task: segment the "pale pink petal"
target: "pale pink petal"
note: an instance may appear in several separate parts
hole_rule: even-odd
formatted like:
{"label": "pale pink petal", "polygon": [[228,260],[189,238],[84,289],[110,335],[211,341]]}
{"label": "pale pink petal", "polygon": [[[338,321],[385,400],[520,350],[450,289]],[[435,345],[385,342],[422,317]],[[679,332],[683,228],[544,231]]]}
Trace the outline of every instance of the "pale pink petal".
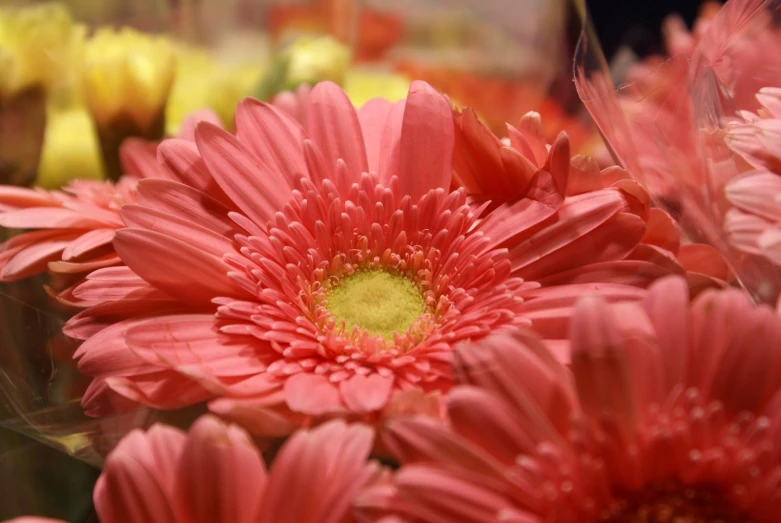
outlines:
{"label": "pale pink petal", "polygon": [[32,229],[37,228],[57,229],[76,228],[98,228],[106,225],[101,221],[89,218],[83,214],[69,209],[49,207],[37,207],[8,212],[0,214],[0,226],[10,228]]}
{"label": "pale pink petal", "polygon": [[60,257],[62,251],[69,246],[71,241],[79,236],[79,233],[70,232],[51,236],[51,239],[31,244],[13,253],[2,266],[0,273],[0,281],[12,281],[24,278],[44,271],[48,263]]}
{"label": "pale pink petal", "polygon": [[659,347],[661,352],[660,356],[665,368],[665,385],[668,392],[676,385],[685,382],[688,365],[688,345],[690,340],[689,327],[690,319],[688,310],[689,299],[686,281],[678,277],[669,277],[661,280],[650,287],[644,305],[649,318],[654,325]]}
{"label": "pale pink petal", "polygon": [[632,435],[637,427],[638,415],[631,373],[631,369],[619,330],[614,327],[619,321],[614,312],[600,296],[588,296],[578,302],[572,322],[572,369],[579,398],[584,411],[593,419],[598,419],[607,412],[616,419],[627,435]]}
{"label": "pale pink petal", "polygon": [[103,472],[96,484],[93,496],[96,510],[101,521],[105,523],[125,523],[129,521],[142,521],[152,523],[168,523],[180,520],[180,515],[172,499],[174,478],[176,467],[184,445],[185,435],[177,429],[163,426],[154,426],[145,434],[138,430],[132,432],[124,438],[107,459]]}
{"label": "pale pink petal", "polygon": [[114,237],[115,233],[115,228],[105,228],[103,229],[95,229],[85,233],[73,241],[62,251],[62,259],[66,261],[77,258],[90,251],[110,244]]}
{"label": "pale pink petal", "polygon": [[379,181],[385,186],[389,186],[393,176],[399,176],[400,156],[400,144],[406,105],[406,98],[393,104],[386,121],[382,134],[380,143],[379,172]]}
{"label": "pale pink petal", "polygon": [[151,178],[164,177],[166,173],[162,172],[157,161],[157,143],[134,137],[131,137],[124,140],[120,146],[119,151],[120,160],[124,174],[130,175],[139,178]]}
{"label": "pale pink petal", "polygon": [[322,153],[328,168],[333,168],[339,158],[345,162],[350,182],[358,182],[361,174],[368,171],[368,167],[363,137],[358,117],[353,106],[342,89],[332,82],[320,82],[311,91],[308,101],[308,125],[309,135]]}
{"label": "pale pink petal", "polygon": [[268,168],[284,175],[288,183],[293,187],[298,177],[307,175],[307,167],[304,159],[302,145],[303,141],[306,136],[300,125],[286,114],[272,105],[266,104],[254,99],[247,98],[238,105],[236,112],[237,135],[240,142]]}
{"label": "pale pink petal", "polygon": [[339,411],[344,409],[338,387],[329,382],[328,377],[306,373],[300,373],[285,379],[284,390],[286,403],[292,411],[315,415],[325,414],[330,412]]}
{"label": "pale pink petal", "polygon": [[208,415],[198,419],[191,428],[182,450],[179,464],[177,468],[173,495],[180,508],[182,520],[194,523],[251,523],[256,521],[258,508],[262,501],[267,479],[263,459],[246,433],[241,429],[232,425],[227,426],[216,418]]}
{"label": "pale pink petal", "polygon": [[[376,472],[376,466],[366,463],[373,444],[374,434],[370,427],[358,424],[348,425],[341,421],[332,421],[314,429],[296,432],[282,447],[270,471],[259,523],[339,523],[349,518],[351,500]],[[301,485],[308,486],[302,490]]]}
{"label": "pale pink petal", "polygon": [[453,155],[455,135],[451,106],[447,99],[422,80],[411,83],[405,107],[399,146],[399,155],[398,172],[400,193],[411,195],[413,203],[431,190],[440,188],[449,189],[452,175]]}
{"label": "pale pink petal", "polygon": [[226,205],[232,205],[230,198],[226,195],[217,183],[201,157],[198,148],[194,142],[180,139],[166,139],[160,145],[157,152],[157,156],[161,171],[167,173],[166,181],[176,181],[203,193],[207,194],[212,198]]}
{"label": "pale pink petal", "polygon": [[[456,521],[466,523],[483,523],[489,521],[500,521],[500,514],[509,510],[517,510],[506,495],[474,481],[469,476],[422,465],[414,465],[402,468],[395,478],[395,484],[405,504],[409,506],[411,511],[419,520],[434,523],[450,523]],[[530,514],[528,522],[535,522]]]}
{"label": "pale pink petal", "polygon": [[125,342],[128,348],[144,360],[159,366],[176,369],[181,366],[196,365],[218,376],[242,376],[255,374],[265,369],[255,354],[258,343],[253,343],[254,338],[248,336],[244,337],[222,334],[213,314],[189,314],[157,317],[147,320],[141,320],[128,326],[124,333]]}
{"label": "pale pink petal", "polygon": [[177,182],[165,180],[144,180],[138,184],[138,204],[189,220],[224,236],[232,235],[235,231],[235,224],[228,216],[231,210],[207,194],[197,189]]}
{"label": "pale pink petal", "polygon": [[[219,258],[187,243],[153,231],[134,229],[125,229],[117,232],[114,245],[116,251],[133,271],[159,289],[186,302],[199,305],[211,304],[212,299],[219,296],[239,296],[244,292],[226,276],[232,270]],[[185,266],[188,270],[180,270]]]}
{"label": "pale pink petal", "polygon": [[193,141],[195,140],[195,130],[199,122],[208,122],[216,126],[222,126],[221,120],[218,114],[213,110],[209,108],[205,108],[189,113],[183,120],[179,129],[178,136],[184,140]]}
{"label": "pale pink petal", "polygon": [[246,151],[234,136],[215,126],[201,122],[196,132],[196,142],[206,164],[220,187],[246,215],[262,226],[272,219],[275,213],[280,211],[292,197],[290,188],[282,173],[276,173],[263,167],[255,157]]}
{"label": "pale pink petal", "polygon": [[382,137],[385,129],[385,125],[395,104],[383,98],[375,98],[365,103],[362,107],[358,109],[357,113],[361,128],[368,162],[368,171],[379,174],[382,142]]}
{"label": "pale pink petal", "polygon": [[136,205],[124,205],[120,214],[127,227],[157,232],[161,234],[187,243],[195,248],[219,258],[225,254],[235,250],[234,241],[224,235],[200,225],[199,221],[194,221],[180,214],[175,214],[162,210]]}
{"label": "pale pink petal", "polygon": [[352,377],[339,383],[339,390],[344,404],[350,411],[358,413],[366,413],[380,410],[385,406],[389,399],[394,383],[393,378],[380,376],[379,374],[374,374],[367,376],[357,374]]}

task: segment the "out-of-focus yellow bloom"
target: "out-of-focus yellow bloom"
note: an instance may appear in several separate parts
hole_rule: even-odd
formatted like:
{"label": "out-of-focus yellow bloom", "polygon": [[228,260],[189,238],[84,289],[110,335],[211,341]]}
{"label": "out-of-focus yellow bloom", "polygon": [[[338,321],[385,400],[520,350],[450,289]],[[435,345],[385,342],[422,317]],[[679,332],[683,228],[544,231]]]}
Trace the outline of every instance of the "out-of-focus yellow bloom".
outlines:
{"label": "out-of-focus yellow bloom", "polygon": [[36,185],[49,189],[58,188],[73,179],[102,179],[104,174],[101,161],[99,144],[94,125],[86,108],[77,106],[69,109],[48,111],[47,122]]}
{"label": "out-of-focus yellow bloom", "polygon": [[172,86],[175,70],[175,56],[173,44],[165,38],[144,34],[129,28],[113,29],[101,28],[87,41],[83,82],[86,101],[99,128],[123,120],[129,119],[141,129],[147,129],[160,119]]}
{"label": "out-of-focus yellow bloom", "polygon": [[222,64],[205,50],[182,46],[176,50],[176,74],[166,110],[166,135],[176,135],[182,120],[189,114],[202,108],[211,108],[219,115],[224,125],[229,127],[233,121],[236,106],[241,99],[252,94],[255,86],[263,73],[262,66],[254,64],[248,64],[233,66]]}
{"label": "out-of-focus yellow bloom", "polygon": [[262,99],[269,99],[281,91],[292,90],[302,84],[312,85],[321,81],[332,81],[343,86],[351,61],[351,54],[349,48],[331,36],[300,36],[280,52],[273,62],[257,91],[257,96]]}
{"label": "out-of-focus yellow bloom", "polygon": [[344,89],[354,106],[359,107],[372,98],[384,98],[393,102],[406,98],[411,80],[404,75],[388,71],[351,68],[346,74],[344,82]]}
{"label": "out-of-focus yellow bloom", "polygon": [[311,84],[321,81],[331,80],[342,85],[351,61],[351,54],[349,48],[331,36],[321,37],[303,37],[299,38],[283,52],[288,62],[286,78],[289,87],[294,88],[301,84]]}
{"label": "out-of-focus yellow bloom", "polygon": [[0,90],[0,99],[5,99],[27,88],[38,87],[46,93],[72,80],[72,76],[69,72],[74,69],[74,60],[79,59],[84,36],[84,28],[74,25],[71,15],[64,5],[56,3],[28,7],[12,8],[0,8]]}

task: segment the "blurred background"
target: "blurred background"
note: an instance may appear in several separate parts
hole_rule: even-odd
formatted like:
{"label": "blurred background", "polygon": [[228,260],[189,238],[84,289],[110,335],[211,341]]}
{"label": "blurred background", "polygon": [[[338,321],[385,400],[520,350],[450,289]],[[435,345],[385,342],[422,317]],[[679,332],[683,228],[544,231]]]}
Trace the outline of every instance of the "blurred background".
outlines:
{"label": "blurred background", "polygon": [[[63,2],[74,22],[85,23],[87,73],[67,69],[37,77],[31,65],[40,58],[35,35],[71,39],[71,22],[56,25],[52,14],[34,15],[32,20],[3,19],[0,13],[0,183],[57,188],[74,176],[115,179],[122,170],[116,145],[129,135],[154,140],[176,133],[185,114],[206,104],[216,111],[229,128],[235,103],[248,94],[269,100],[282,90],[326,79],[341,83],[356,106],[374,96],[402,99],[411,78],[422,78],[449,95],[458,106],[474,106],[481,118],[498,133],[528,110],[540,111],[551,137],[566,128],[576,150],[588,153],[599,139],[582,114],[572,86],[572,53],[582,26],[573,0],[294,0],[71,0]],[[79,397],[86,385],[75,373],[70,356],[74,348],[59,335],[64,315],[52,310],[38,280],[0,286],[0,400],[0,495],[0,521],[28,513],[78,522],[92,521],[91,492],[104,451],[132,426],[147,426],[161,416],[146,411],[130,420],[91,420],[80,414]],[[700,7],[699,1],[630,2],[625,0],[589,0],[591,19],[607,59],[632,59],[663,51],[660,29],[664,16],[677,11],[690,27]],[[151,79],[123,70],[119,84],[113,84],[112,60],[129,50],[147,57],[159,75]],[[5,51],[10,50],[31,80],[15,86],[3,81]],[[128,24],[141,33],[167,34],[171,41],[149,39],[146,34],[116,34],[96,28]],[[121,93],[120,85],[134,85],[143,91],[144,106],[132,92]],[[0,8],[40,3],[0,0]],[[173,70],[161,57],[170,55],[178,60]],[[60,63],[73,58],[69,50]]]}

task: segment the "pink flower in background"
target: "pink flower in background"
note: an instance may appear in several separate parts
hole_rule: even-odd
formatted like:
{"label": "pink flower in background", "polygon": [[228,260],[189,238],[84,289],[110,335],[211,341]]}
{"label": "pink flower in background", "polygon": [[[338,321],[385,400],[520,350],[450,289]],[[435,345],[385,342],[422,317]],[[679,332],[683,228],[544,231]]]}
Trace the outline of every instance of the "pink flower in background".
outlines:
{"label": "pink flower in background", "polygon": [[[107,458],[104,469],[95,486],[93,497],[97,515],[103,523],[185,522],[196,523],[337,523],[354,521],[351,514],[351,501],[355,493],[367,485],[382,480],[383,472],[377,463],[367,461],[372,446],[373,432],[369,427],[333,421],[311,430],[297,432],[282,446],[268,471],[260,453],[244,430],[232,425],[227,425],[212,416],[198,418],[188,433],[163,425],[155,425],[146,432],[136,429],[127,435]],[[22,518],[15,521],[31,523],[49,521],[43,518]]]}
{"label": "pink flower in background", "polygon": [[[185,183],[196,184],[200,181],[193,171],[179,170],[174,174],[163,165],[158,165],[156,157],[156,144],[136,139],[129,139],[122,147],[122,160],[128,174],[115,183],[89,180],[74,180],[60,190],[51,191],[8,186],[0,186],[0,226],[13,229],[36,229],[13,237],[0,245],[0,281],[13,281],[49,271],[55,278],[53,284],[59,292],[59,299],[66,304],[85,306],[90,304],[71,295],[72,288],[62,288],[98,268],[122,265],[121,261],[113,249],[112,243],[116,230],[125,227],[118,212],[123,205],[137,203],[136,185],[141,178],[164,178],[180,180]],[[199,121],[212,121],[217,117],[210,110],[192,114],[183,125],[182,138],[191,140],[195,125]]]}
{"label": "pink flower in background", "polygon": [[763,106],[758,115],[743,112],[745,122],[732,124],[727,127],[726,143],[748,163],[753,169],[731,181],[725,188],[726,198],[734,207],[725,214],[724,229],[733,245],[744,252],[761,256],[771,261],[777,268],[781,266],[781,88],[766,88],[759,91],[757,98]]}
{"label": "pink flower in background", "polygon": [[753,305],[748,296],[737,290],[705,291],[690,304],[684,280],[674,276],[654,284],[643,302],[610,305],[598,297],[585,297],[579,302],[572,324],[573,360],[570,370],[553,359],[542,342],[529,334],[498,335],[458,350],[457,367],[460,384],[447,395],[449,426],[418,419],[392,421],[384,439],[402,465],[393,484],[370,487],[355,503],[369,514],[396,512],[412,521],[555,521],[559,522],[690,521],[729,521],[776,522],[781,508],[781,439],[781,323],[771,308]]}

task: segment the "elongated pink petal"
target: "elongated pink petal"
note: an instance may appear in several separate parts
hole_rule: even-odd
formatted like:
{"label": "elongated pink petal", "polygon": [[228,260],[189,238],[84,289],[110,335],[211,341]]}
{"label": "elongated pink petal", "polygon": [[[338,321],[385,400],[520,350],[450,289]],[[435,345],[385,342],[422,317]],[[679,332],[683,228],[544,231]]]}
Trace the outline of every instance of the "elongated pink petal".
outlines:
{"label": "elongated pink petal", "polygon": [[398,167],[399,187],[402,194],[409,194],[415,202],[429,191],[440,188],[449,189],[452,175],[453,155],[455,135],[450,104],[444,97],[425,82],[416,81],[411,84],[405,106],[399,148],[399,162]]}
{"label": "elongated pink petal", "polygon": [[262,501],[267,479],[262,457],[246,433],[236,426],[228,426],[213,416],[203,416],[193,424],[181,452],[180,463],[177,467],[173,497],[181,508],[182,520],[194,523],[251,523],[256,521],[258,507]]}
{"label": "elongated pink petal", "polygon": [[226,236],[232,235],[235,231],[235,223],[227,216],[232,210],[207,194],[197,189],[177,182],[165,180],[144,180],[138,184],[138,204],[155,209],[176,216],[188,219],[219,234]]}
{"label": "elongated pink petal", "polygon": [[119,150],[119,154],[124,174],[134,176],[141,179],[146,178],[153,178],[164,177],[167,173],[161,170],[160,166],[157,162],[157,144],[146,140],[134,137],[131,137],[124,140],[120,146]]}
{"label": "elongated pink petal", "polygon": [[300,373],[285,380],[284,391],[287,404],[292,411],[315,415],[319,415],[344,409],[338,388],[330,383],[326,376],[304,373]]}
{"label": "elongated pink petal", "polygon": [[[161,290],[188,303],[203,305],[210,303],[213,298],[219,296],[238,296],[243,292],[226,276],[231,269],[221,259],[187,243],[153,231],[134,229],[125,229],[117,232],[114,245],[117,252],[131,269],[143,278]],[[187,267],[187,271],[182,271],[180,267]]]}
{"label": "elongated pink petal", "polygon": [[127,205],[122,208],[121,215],[127,227],[157,232],[161,234],[187,243],[195,248],[219,258],[225,254],[234,250],[234,245],[229,237],[202,226],[198,222],[190,220],[185,216],[138,205]]}
{"label": "elongated pink petal", "polygon": [[62,208],[46,207],[37,207],[35,208],[23,209],[0,214],[0,226],[8,228],[21,228],[25,229],[42,228],[57,229],[76,228],[98,228],[106,225],[101,221],[92,219],[72,210]]}
{"label": "elongated pink petal", "polygon": [[365,413],[381,410],[386,404],[390,397],[393,385],[393,379],[380,376],[379,374],[373,374],[369,376],[365,376],[356,374],[356,375],[340,383],[339,390],[341,394],[342,400],[347,408],[356,413]]}
{"label": "elongated pink petal", "polygon": [[190,314],[158,317],[145,321],[139,321],[128,327],[124,333],[125,342],[132,351],[143,359],[157,365],[175,369],[181,366],[195,365],[203,367],[211,373],[221,376],[240,376],[251,375],[263,370],[264,366],[255,355],[255,345],[251,337],[238,337],[221,334],[214,316],[210,314]]}
{"label": "elongated pink petal", "polygon": [[238,139],[222,129],[206,123],[200,123],[196,132],[196,143],[209,170],[222,189],[245,214],[261,226],[265,225],[291,198],[290,188],[283,175],[265,168],[255,158],[243,148]]}
{"label": "elongated pink petal", "polygon": [[273,106],[248,97],[238,105],[236,112],[237,135],[240,142],[264,164],[270,169],[283,174],[288,183],[293,186],[298,177],[307,175],[307,167],[304,159],[302,145],[306,136],[301,126],[281,110]]}
{"label": "elongated pink petal", "polygon": [[[288,440],[278,454],[270,472],[262,512],[258,523],[340,523],[349,517],[351,500],[360,488],[366,484],[376,470],[374,466],[366,463],[373,444],[373,432],[369,427],[359,424],[347,425],[340,420],[330,422],[309,431],[299,431]],[[306,490],[299,487],[304,483],[308,484]]]}
{"label": "elongated pink petal", "polygon": [[166,139],[158,147],[157,156],[161,171],[168,174],[164,177],[166,181],[180,182],[187,186],[207,194],[212,198],[226,205],[233,204],[230,199],[219,186],[207,167],[194,142],[178,139]]}
{"label": "elongated pink petal", "polygon": [[177,429],[161,426],[155,426],[145,435],[140,431],[134,431],[124,438],[107,459],[103,473],[96,484],[93,496],[96,510],[102,522],[109,523],[125,523],[129,521],[143,521],[151,523],[168,523],[179,520],[179,514],[177,508],[171,501],[176,466],[182,451],[185,435]]}
{"label": "elongated pink petal", "polygon": [[102,228],[92,230],[83,234],[68,245],[62,252],[62,259],[66,261],[77,258],[92,250],[100,248],[110,244],[114,237],[115,233],[115,228]]}
{"label": "elongated pink petal", "polygon": [[56,235],[52,235],[50,239],[35,243],[15,251],[2,266],[0,277],[1,281],[12,281],[24,278],[44,271],[48,263],[60,257],[63,250],[68,247],[71,241],[79,236],[79,233],[68,232]]}
{"label": "elongated pink petal", "polygon": [[368,162],[368,171],[379,174],[380,166],[380,159],[382,152],[382,138],[385,128],[386,123],[394,106],[392,102],[382,98],[375,98],[365,103],[362,107],[358,109],[357,113],[361,128]]}
{"label": "elongated pink petal", "polygon": [[312,89],[308,101],[308,123],[309,135],[322,153],[328,168],[332,169],[338,159],[342,159],[346,164],[350,182],[358,182],[361,174],[368,171],[368,167],[363,136],[358,118],[354,108],[344,92],[335,84],[331,82],[320,82]]}

